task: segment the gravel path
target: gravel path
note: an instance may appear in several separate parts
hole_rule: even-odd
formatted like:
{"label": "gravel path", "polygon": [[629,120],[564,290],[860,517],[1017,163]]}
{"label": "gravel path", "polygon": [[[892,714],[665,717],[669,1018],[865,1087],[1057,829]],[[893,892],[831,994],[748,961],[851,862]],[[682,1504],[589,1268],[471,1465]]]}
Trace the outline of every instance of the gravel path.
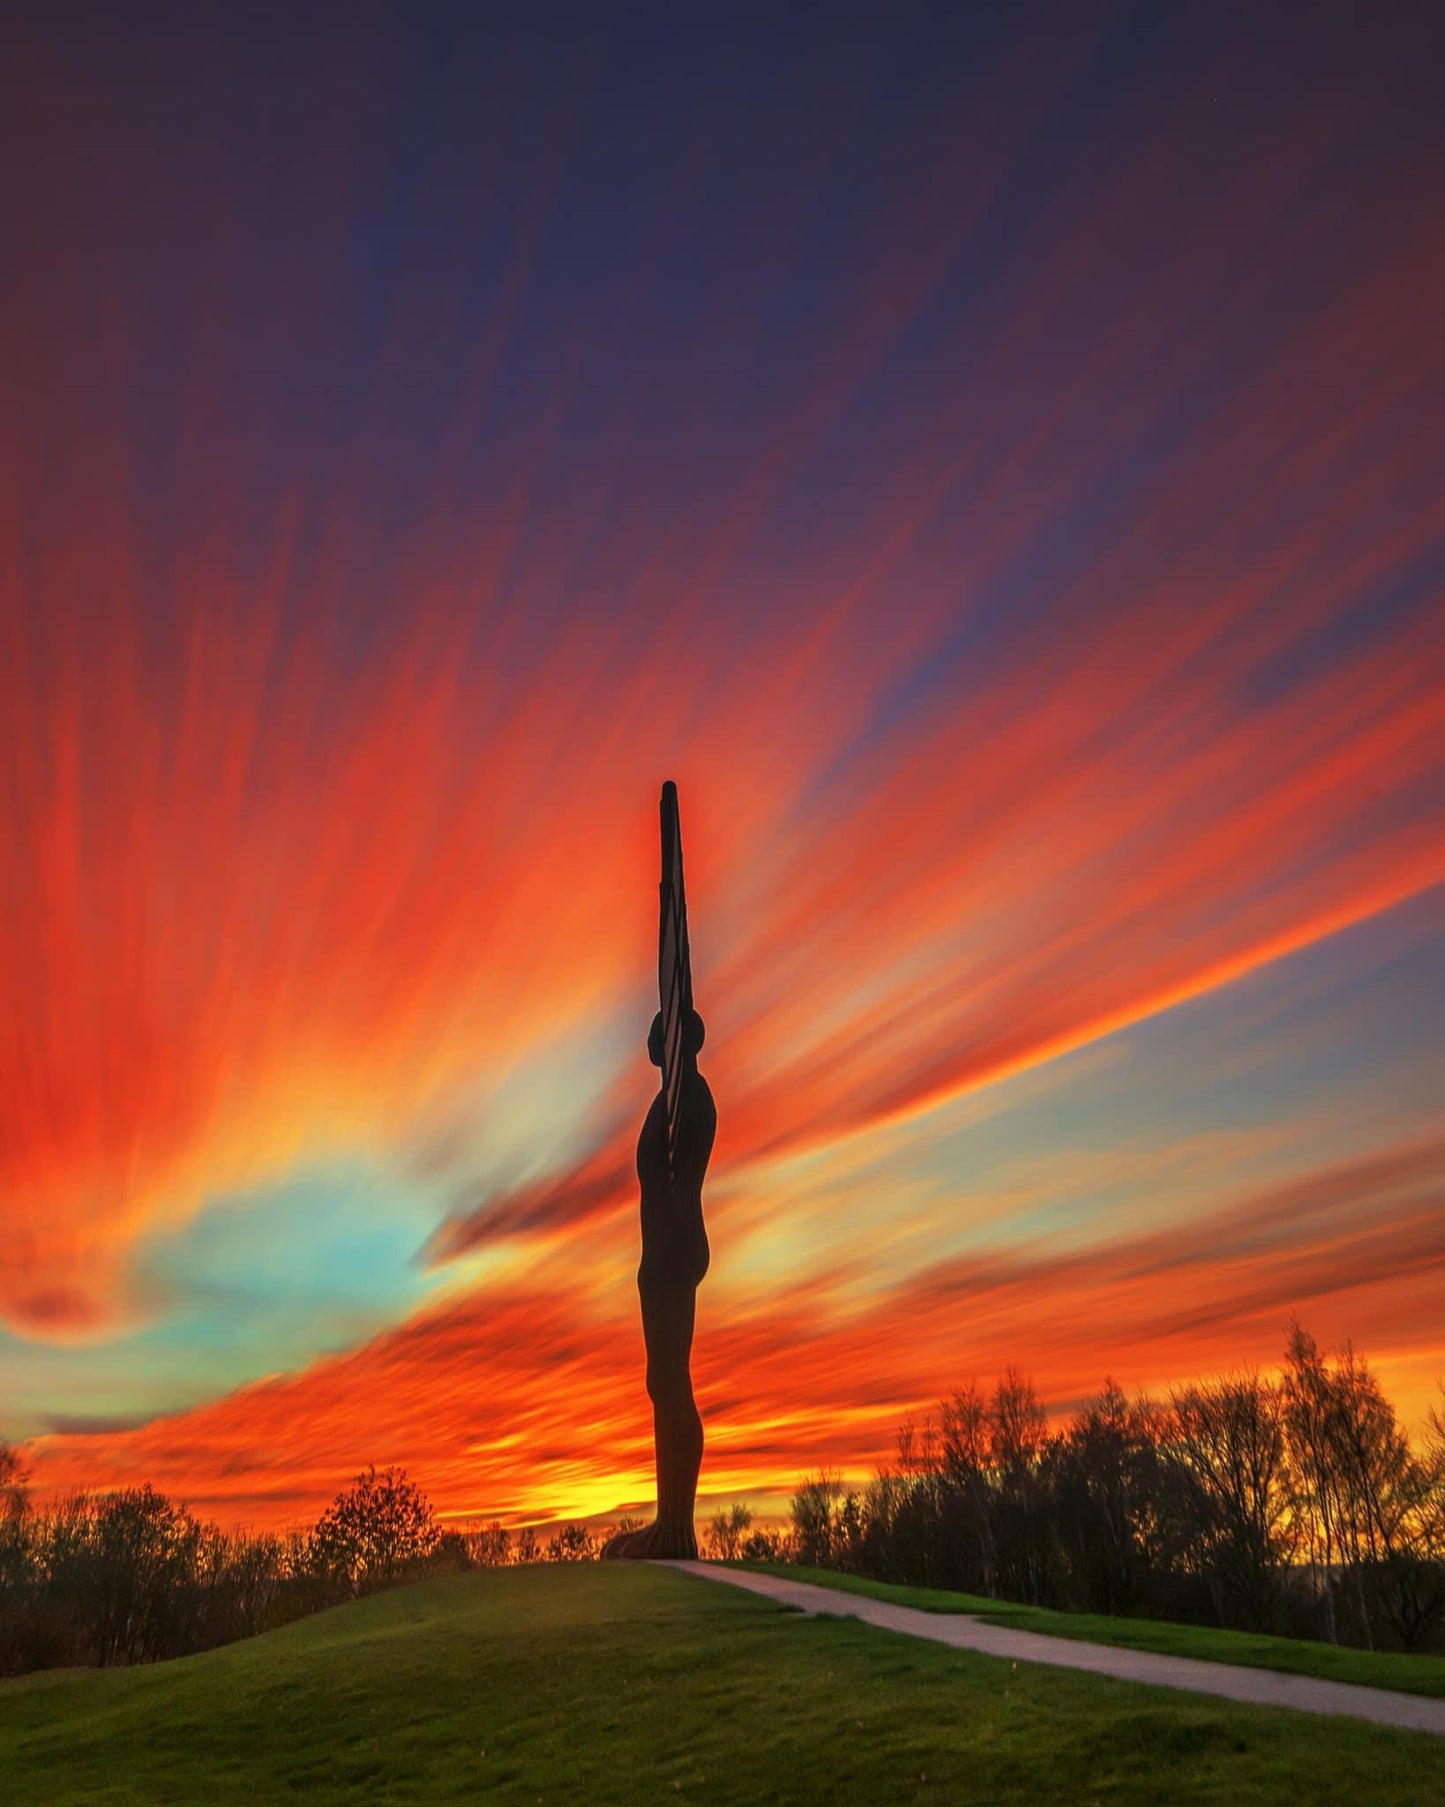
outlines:
{"label": "gravel path", "polygon": [[1004,1658],[1075,1669],[1131,1681],[1218,1696],[1250,1704],[1353,1717],[1392,1727],[1445,1735],[1445,1700],[1285,1673],[1096,1644],[1006,1628],[967,1615],[937,1614],[813,1585],[707,1563],[679,1561],[667,1566],[712,1582],[738,1587],[810,1614],[855,1618],[883,1629]]}

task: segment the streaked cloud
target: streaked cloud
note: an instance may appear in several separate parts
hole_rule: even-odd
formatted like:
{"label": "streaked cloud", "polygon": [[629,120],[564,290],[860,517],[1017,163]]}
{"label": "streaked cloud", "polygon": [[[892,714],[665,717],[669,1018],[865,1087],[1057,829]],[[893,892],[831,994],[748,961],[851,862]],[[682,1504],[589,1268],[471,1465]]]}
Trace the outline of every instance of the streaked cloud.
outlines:
{"label": "streaked cloud", "polygon": [[[722,136],[755,36],[691,68],[696,90],[640,91],[604,36],[565,61],[499,46],[485,107],[454,66],[418,81],[407,31],[365,40],[318,104],[302,40],[275,73],[274,139],[253,145],[249,40],[135,119],[108,72],[39,49],[9,211],[30,254],[0,304],[3,343],[26,348],[0,416],[0,881],[0,1427],[42,1428],[36,1470],[57,1483],[140,1474],[223,1511],[285,1520],[367,1460],[405,1460],[452,1510],[585,1511],[647,1494],[649,1429],[637,1409],[632,1144],[649,1093],[657,782],[680,782],[707,1070],[721,1109],[708,1209],[718,1253],[697,1353],[719,1491],[826,1457],[857,1468],[962,1368],[1025,1360],[1060,1404],[1112,1372],[1154,1386],[1202,1364],[1271,1359],[1290,1310],[1369,1349],[1418,1406],[1439,1346],[1437,1025],[1421,1008],[1445,930],[1445,527],[1435,472],[1445,396],[1445,264],[1435,218],[1445,152],[1381,25],[1357,55],[1320,33],[1273,83],[1216,22],[1169,25],[1124,57],[1112,25],[1065,8],[1048,33],[996,32],[968,61],[971,102],[878,26],[913,104],[882,109],[851,85],[855,40],[788,44],[779,89],[748,83],[750,134]],[[794,94],[834,96],[804,132]]]}

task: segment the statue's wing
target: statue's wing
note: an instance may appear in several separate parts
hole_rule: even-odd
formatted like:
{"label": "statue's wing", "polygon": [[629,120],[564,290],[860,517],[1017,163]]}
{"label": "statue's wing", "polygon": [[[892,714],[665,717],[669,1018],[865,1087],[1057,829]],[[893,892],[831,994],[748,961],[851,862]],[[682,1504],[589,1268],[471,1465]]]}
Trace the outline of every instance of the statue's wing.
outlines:
{"label": "statue's wing", "polygon": [[668,781],[663,784],[660,803],[661,827],[661,868],[659,938],[659,995],[663,1026],[662,1080],[666,1100],[668,1165],[672,1163],[682,1106],[683,1029],[693,1003],[678,800],[675,783]]}

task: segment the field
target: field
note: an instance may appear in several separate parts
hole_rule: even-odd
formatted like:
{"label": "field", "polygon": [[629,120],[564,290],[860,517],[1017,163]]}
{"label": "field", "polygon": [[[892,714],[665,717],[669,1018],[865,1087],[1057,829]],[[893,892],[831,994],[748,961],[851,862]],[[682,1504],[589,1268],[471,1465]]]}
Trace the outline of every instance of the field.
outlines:
{"label": "field", "polygon": [[831,1571],[798,1566],[748,1562],[736,1566],[943,1614],[965,1614],[1019,1630],[1178,1656],[1275,1670],[1445,1699],[1445,1658],[1372,1652],[1298,1639],[1230,1631],[1178,1623],[1055,1611],[938,1589],[898,1586]]}
{"label": "field", "polygon": [[0,1775],[7,1807],[69,1803],[464,1801],[712,1802],[1265,1803],[1417,1804],[1445,1798],[1445,1741],[1348,1722],[1264,1711],[942,1649],[839,1620],[805,1619],[738,1591],[644,1567],[550,1566],[469,1574],[393,1591],[203,1656],[129,1671],[55,1673],[0,1685]]}

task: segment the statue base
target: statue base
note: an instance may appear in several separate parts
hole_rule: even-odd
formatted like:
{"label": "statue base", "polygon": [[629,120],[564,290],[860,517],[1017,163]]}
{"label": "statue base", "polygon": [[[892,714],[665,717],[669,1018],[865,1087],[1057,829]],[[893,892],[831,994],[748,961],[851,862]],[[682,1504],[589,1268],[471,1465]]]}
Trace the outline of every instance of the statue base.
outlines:
{"label": "statue base", "polygon": [[698,1560],[698,1550],[695,1529],[691,1522],[677,1524],[655,1521],[637,1530],[615,1534],[602,1548],[600,1560]]}

